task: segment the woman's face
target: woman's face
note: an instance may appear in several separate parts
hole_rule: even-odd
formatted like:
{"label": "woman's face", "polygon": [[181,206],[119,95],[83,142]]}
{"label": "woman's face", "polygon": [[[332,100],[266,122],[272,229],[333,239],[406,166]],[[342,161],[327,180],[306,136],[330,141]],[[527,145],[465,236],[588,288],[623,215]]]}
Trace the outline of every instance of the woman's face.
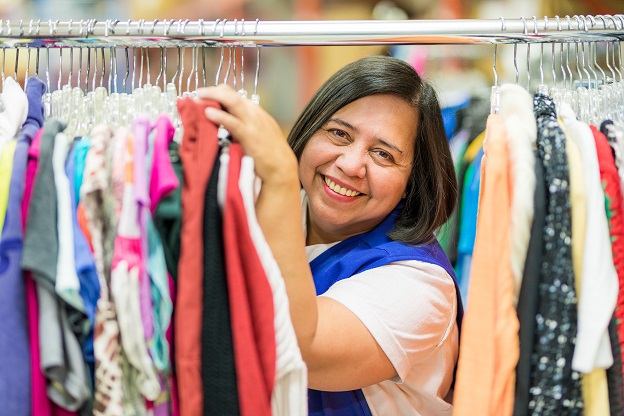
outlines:
{"label": "woman's face", "polygon": [[299,167],[300,179],[309,199],[308,235],[307,244],[328,243],[338,241],[370,230],[380,223],[395,207],[404,195],[414,160],[414,141],[416,136],[417,118],[415,110],[401,98],[391,94],[378,94],[358,99],[335,112],[321,129],[314,134],[307,143],[300,158]]}

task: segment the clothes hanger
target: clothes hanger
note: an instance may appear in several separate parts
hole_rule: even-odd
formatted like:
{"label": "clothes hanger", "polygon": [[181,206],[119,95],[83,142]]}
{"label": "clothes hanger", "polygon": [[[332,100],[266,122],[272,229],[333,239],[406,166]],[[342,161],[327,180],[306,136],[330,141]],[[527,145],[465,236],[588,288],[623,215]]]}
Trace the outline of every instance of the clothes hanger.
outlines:
{"label": "clothes hanger", "polygon": [[[492,67],[494,78],[494,85],[491,89],[491,96],[490,100],[491,104],[490,109],[490,114],[499,114],[500,108],[500,88],[498,84],[497,61],[497,43],[494,44],[493,61]],[[501,30],[505,32],[506,28],[504,19],[501,15],[500,19],[501,21]]]}
{"label": "clothes hanger", "polygon": [[[260,97],[257,90],[258,84],[260,64],[260,46],[256,44],[256,66],[254,84],[254,91],[251,97],[252,102],[259,105],[260,103]],[[259,22],[259,19],[256,19],[255,23],[254,34],[255,36],[257,33],[258,26]],[[503,22],[504,25],[504,19]]]}

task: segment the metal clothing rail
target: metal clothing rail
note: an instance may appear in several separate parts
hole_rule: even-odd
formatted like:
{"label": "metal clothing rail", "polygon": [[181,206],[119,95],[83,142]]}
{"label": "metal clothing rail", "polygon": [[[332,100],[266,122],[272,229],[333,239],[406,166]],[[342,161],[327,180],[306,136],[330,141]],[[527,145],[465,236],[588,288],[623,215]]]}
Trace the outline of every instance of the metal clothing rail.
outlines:
{"label": "metal clothing rail", "polygon": [[0,20],[0,47],[163,47],[186,46],[264,46],[340,45],[419,44],[493,44],[538,43],[593,41],[615,41],[624,39],[624,14],[613,15],[580,15],[550,18],[483,19],[429,20],[292,21],[226,20],[205,21],[200,19],[195,21],[184,20],[125,21],[111,20],[51,21],[43,22],[39,20],[20,21]]}

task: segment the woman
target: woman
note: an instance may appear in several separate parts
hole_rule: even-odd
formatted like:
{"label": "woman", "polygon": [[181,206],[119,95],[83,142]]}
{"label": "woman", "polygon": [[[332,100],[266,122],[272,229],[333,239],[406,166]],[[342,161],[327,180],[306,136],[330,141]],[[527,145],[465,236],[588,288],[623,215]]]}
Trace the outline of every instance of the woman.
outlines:
{"label": "woman", "polygon": [[390,57],[368,57],[345,66],[320,88],[297,121],[286,142],[275,119],[225,85],[201,90],[198,97],[220,101],[225,111],[209,108],[205,115],[216,124],[224,126],[255,160],[257,173],[264,182],[256,207],[259,221],[284,277],[290,302],[291,317],[309,376],[309,406],[311,415],[450,415],[453,409],[448,399],[458,352],[460,304],[451,266],[434,237],[434,231],[449,218],[456,202],[457,185],[436,94],[408,64]]}

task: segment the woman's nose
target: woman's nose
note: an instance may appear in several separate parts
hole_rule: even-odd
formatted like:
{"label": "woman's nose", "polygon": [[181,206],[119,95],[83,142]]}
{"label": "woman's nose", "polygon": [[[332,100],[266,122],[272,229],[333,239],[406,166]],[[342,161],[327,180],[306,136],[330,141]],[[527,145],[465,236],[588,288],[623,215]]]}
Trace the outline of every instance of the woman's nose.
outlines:
{"label": "woman's nose", "polygon": [[366,175],[366,153],[362,152],[355,148],[343,147],[344,151],[339,156],[336,160],[336,166],[348,176],[362,178]]}

